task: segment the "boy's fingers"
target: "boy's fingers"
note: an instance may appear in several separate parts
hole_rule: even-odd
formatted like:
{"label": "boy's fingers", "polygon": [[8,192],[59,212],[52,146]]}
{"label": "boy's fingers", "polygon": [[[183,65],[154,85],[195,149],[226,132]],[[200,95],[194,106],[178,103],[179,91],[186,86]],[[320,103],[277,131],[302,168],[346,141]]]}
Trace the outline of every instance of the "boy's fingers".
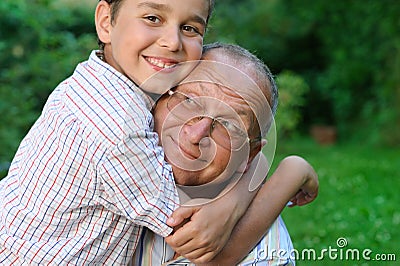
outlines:
{"label": "boy's fingers", "polygon": [[[212,259],[218,254],[216,251],[205,251],[205,252],[201,254],[197,254],[193,252],[185,255],[185,257],[189,259],[192,263],[201,264],[209,262]],[[208,265],[210,264],[206,264],[204,265]]]}
{"label": "boy's fingers", "polygon": [[166,243],[172,247],[175,251],[181,254],[185,254],[194,249],[191,243],[193,239],[191,234],[190,233],[186,233],[185,227],[181,227],[181,228],[172,234],[165,238]]}
{"label": "boy's fingers", "polygon": [[[200,262],[204,263],[212,259],[220,250],[215,249],[211,249],[198,243],[192,239],[174,239],[173,240],[174,236],[168,236],[166,239],[167,243],[178,253],[185,257],[193,262]],[[180,240],[184,241],[179,243]],[[186,237],[186,235],[183,236]]]}
{"label": "boy's fingers", "polygon": [[177,226],[182,223],[185,219],[189,218],[196,212],[197,208],[191,207],[180,207],[172,213],[171,217],[169,217],[167,221],[167,225],[173,227]]}

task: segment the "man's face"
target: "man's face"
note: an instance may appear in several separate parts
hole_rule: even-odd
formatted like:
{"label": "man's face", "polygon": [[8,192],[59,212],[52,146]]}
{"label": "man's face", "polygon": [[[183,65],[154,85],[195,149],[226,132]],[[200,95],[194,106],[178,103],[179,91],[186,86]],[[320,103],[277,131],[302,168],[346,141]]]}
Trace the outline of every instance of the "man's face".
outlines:
{"label": "man's face", "polygon": [[98,4],[103,7],[99,9],[96,24],[100,40],[105,44],[105,58],[107,62],[120,72],[138,84],[142,83],[153,74],[161,70],[173,71],[175,65],[181,62],[200,59],[209,6],[209,2],[205,0],[124,0],[116,15],[115,21],[111,22],[109,6],[104,0]]}
{"label": "man's face", "polygon": [[155,124],[155,129],[159,136],[166,155],[166,159],[172,164],[176,183],[182,185],[191,186],[204,184],[219,178],[226,178],[231,176],[239,167],[242,162],[246,163],[249,156],[247,141],[247,134],[253,115],[252,110],[240,96],[228,88],[205,82],[193,82],[180,85],[172,96],[164,96],[158,102],[154,110]]}

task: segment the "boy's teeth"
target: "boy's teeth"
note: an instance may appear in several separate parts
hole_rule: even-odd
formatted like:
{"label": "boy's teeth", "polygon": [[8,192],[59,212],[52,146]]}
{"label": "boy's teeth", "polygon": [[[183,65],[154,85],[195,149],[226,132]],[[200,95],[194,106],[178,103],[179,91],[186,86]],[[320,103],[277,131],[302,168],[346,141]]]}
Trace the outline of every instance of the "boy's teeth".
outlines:
{"label": "boy's teeth", "polygon": [[172,68],[175,64],[168,65],[165,63],[159,60],[152,58],[148,58],[148,61],[152,64],[160,68]]}

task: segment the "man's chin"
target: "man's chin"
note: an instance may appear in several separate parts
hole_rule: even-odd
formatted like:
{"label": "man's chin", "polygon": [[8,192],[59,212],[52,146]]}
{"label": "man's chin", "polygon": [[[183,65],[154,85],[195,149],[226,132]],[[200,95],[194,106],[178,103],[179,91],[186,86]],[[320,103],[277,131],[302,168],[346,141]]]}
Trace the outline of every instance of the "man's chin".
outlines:
{"label": "man's chin", "polygon": [[190,177],[182,178],[176,178],[175,176],[175,180],[176,184],[183,186],[195,186],[198,184],[192,180],[191,179]]}
{"label": "man's chin", "polygon": [[186,186],[193,182],[191,182],[192,177],[190,172],[183,170],[180,168],[174,165],[172,165],[173,172],[174,176],[175,183],[179,185]]}

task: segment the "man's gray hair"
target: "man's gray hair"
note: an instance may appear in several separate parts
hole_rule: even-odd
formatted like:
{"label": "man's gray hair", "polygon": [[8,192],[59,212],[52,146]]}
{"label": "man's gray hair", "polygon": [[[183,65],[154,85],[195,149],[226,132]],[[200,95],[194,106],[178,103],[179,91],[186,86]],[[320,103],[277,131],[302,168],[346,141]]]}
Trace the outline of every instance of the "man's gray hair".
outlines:
{"label": "man's gray hair", "polygon": [[[239,69],[246,69],[250,72],[254,82],[258,85],[265,96],[269,106],[270,110],[265,110],[268,114],[270,111],[273,117],[276,112],[278,104],[278,89],[272,73],[265,63],[252,53],[239,45],[216,42],[216,43],[207,44],[203,46],[203,58],[206,58],[212,51],[219,55],[225,57],[224,61],[233,66]],[[268,119],[264,124],[261,120],[256,122],[259,122],[261,137],[264,137],[272,125],[272,120]],[[221,53],[217,52],[221,49]]]}
{"label": "man's gray hair", "polygon": [[[273,115],[275,115],[277,109],[278,103],[278,89],[272,73],[265,63],[252,53],[240,46],[233,44],[228,44],[217,42],[214,43],[203,45],[203,57],[211,50],[216,49],[222,49],[224,53],[229,56],[229,60],[234,62],[236,66],[250,65],[252,67],[256,70],[257,79],[259,80],[254,81],[258,84],[265,84],[266,88],[270,90],[271,98],[269,101],[270,107]],[[268,84],[264,82],[268,79]]]}

